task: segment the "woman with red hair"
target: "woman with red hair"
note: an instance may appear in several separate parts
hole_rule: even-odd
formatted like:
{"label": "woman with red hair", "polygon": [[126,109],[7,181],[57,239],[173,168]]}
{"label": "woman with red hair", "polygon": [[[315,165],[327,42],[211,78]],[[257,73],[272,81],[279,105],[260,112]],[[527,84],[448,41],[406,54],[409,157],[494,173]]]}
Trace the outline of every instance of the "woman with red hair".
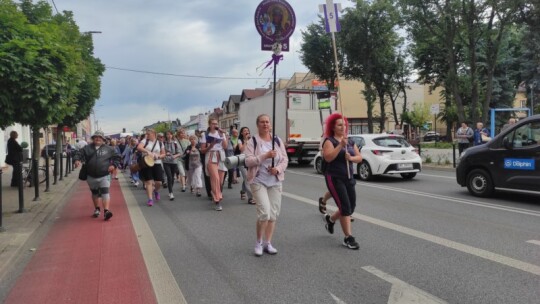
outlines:
{"label": "woman with red hair", "polygon": [[355,209],[356,205],[356,196],[355,187],[356,181],[353,174],[353,163],[360,163],[362,159],[359,149],[353,142],[348,140],[346,131],[348,125],[346,120],[340,113],[336,113],[329,116],[326,121],[326,127],[322,153],[324,159],[327,163],[327,167],[324,174],[327,187],[339,210],[330,215],[328,214],[324,215],[325,227],[330,234],[333,234],[335,221],[339,220],[345,237],[343,243],[347,248],[356,250],[359,249],[359,245],[355,240],[351,233],[351,216]]}

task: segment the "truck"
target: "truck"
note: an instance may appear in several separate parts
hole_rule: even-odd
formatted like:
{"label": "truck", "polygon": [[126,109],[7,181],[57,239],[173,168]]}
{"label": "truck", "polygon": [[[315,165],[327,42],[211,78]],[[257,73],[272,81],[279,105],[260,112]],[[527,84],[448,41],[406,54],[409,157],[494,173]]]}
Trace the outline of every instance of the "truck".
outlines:
{"label": "truck", "polygon": [[[321,137],[323,133],[322,120],[335,109],[335,101],[329,109],[319,109],[319,100],[316,95],[321,91],[306,89],[284,89],[276,91],[276,105],[275,130],[274,134],[281,138],[285,144],[286,151],[290,162],[296,162],[299,164],[309,164],[318,153]],[[257,131],[256,118],[261,114],[267,114],[272,119],[273,92],[270,89],[265,95],[241,102],[238,115],[239,117],[239,125],[248,127],[253,134]],[[324,103],[328,104],[328,100]]]}

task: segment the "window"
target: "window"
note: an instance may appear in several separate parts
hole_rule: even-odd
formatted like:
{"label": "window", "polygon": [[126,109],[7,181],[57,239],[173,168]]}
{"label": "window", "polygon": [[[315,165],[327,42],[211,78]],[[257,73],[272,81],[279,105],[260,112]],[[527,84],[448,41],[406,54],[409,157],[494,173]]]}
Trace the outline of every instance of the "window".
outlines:
{"label": "window", "polygon": [[384,147],[399,148],[404,147],[408,147],[410,146],[408,142],[403,138],[397,137],[383,137],[379,138],[373,139],[373,141],[376,145]]}
{"label": "window", "polygon": [[522,108],[526,108],[527,106],[527,101],[525,98],[524,100],[520,100],[520,107]]}
{"label": "window", "polygon": [[517,129],[513,132],[505,136],[504,141],[508,142],[512,142],[513,148],[528,148],[534,146],[538,146],[538,142],[540,141],[540,122],[534,122],[522,126]]}

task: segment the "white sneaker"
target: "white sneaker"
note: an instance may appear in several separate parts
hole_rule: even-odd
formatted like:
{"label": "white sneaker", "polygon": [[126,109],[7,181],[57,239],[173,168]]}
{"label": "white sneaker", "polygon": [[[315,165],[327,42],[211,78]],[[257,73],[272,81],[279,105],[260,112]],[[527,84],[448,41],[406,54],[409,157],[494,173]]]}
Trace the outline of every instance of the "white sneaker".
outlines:
{"label": "white sneaker", "polygon": [[264,251],[268,253],[269,254],[274,255],[278,253],[277,249],[273,247],[271,243],[265,243],[264,246]]}
{"label": "white sneaker", "polygon": [[263,249],[262,242],[256,242],[255,249],[254,247],[254,252],[255,256],[258,256],[259,257],[263,255]]}
{"label": "white sneaker", "polygon": [[171,201],[174,200],[174,196],[173,193],[169,193],[169,198]]}
{"label": "white sneaker", "polygon": [[139,186],[139,182],[138,181],[134,183],[134,186],[137,187]]}

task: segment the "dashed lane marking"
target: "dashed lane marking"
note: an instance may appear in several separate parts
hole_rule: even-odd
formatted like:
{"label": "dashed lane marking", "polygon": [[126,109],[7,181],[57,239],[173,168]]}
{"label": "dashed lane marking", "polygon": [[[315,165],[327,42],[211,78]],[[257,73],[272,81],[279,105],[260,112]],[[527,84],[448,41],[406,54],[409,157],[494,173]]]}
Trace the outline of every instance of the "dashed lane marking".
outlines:
{"label": "dashed lane marking", "polygon": [[[498,254],[485,250],[453,241],[416,230],[403,226],[368,216],[355,212],[353,215],[354,218],[401,233],[408,235],[446,247],[482,258],[494,262],[533,274],[540,277],[540,266],[535,265]],[[308,198],[285,192],[282,192],[283,196],[313,205],[318,207],[318,202]],[[337,210],[332,206],[327,206],[327,209]]]}
{"label": "dashed lane marking", "polygon": [[[369,183],[362,183],[357,185],[357,187],[367,187],[384,190],[392,191],[405,194],[414,195],[452,202],[453,203],[457,203],[498,210],[540,217],[540,212],[532,210],[527,209],[504,206],[476,201],[461,199],[453,197],[434,194],[423,192],[380,185]],[[322,176],[290,170],[286,171],[294,174],[318,178],[323,178]]]}

